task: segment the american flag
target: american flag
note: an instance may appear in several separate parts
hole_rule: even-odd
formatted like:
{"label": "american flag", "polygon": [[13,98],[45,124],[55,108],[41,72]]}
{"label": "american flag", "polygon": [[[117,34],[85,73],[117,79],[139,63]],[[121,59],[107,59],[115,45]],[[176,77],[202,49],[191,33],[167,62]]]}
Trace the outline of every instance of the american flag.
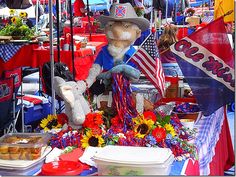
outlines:
{"label": "american flag", "polygon": [[154,39],[154,37],[153,33],[151,33],[133,56],[131,57],[131,61],[132,61],[139,67],[142,72],[151,82],[156,88],[163,98],[164,95],[165,87],[165,78],[161,62],[159,58],[159,55],[156,43]]}

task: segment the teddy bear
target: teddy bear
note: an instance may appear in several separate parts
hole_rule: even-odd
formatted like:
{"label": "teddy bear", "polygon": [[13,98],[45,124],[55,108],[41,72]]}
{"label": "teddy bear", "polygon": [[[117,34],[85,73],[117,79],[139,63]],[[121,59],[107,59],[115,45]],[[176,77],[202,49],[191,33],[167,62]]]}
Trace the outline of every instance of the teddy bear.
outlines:
{"label": "teddy bear", "polygon": [[[64,100],[65,104],[65,112],[71,121],[69,123],[75,126],[81,126],[85,119],[87,113],[91,112],[90,106],[85,98],[84,98],[83,94],[86,90],[92,86],[97,79],[102,80],[106,84],[111,77],[112,73],[121,73],[127,76],[131,80],[138,80],[141,74],[139,70],[136,65],[129,60],[136,51],[133,45],[136,40],[141,36],[141,32],[147,30],[150,25],[148,20],[142,17],[138,17],[130,3],[114,3],[111,7],[109,16],[101,15],[98,20],[105,26],[105,32],[108,42],[108,44],[101,49],[89,71],[88,77],[84,80],[80,80],[76,82],[72,81],[66,82],[60,77],[54,77],[55,90],[56,94]],[[140,95],[136,94],[136,102],[142,102]],[[142,111],[142,108],[138,108],[137,105],[136,108]],[[143,107],[142,103],[139,104],[139,106]]]}

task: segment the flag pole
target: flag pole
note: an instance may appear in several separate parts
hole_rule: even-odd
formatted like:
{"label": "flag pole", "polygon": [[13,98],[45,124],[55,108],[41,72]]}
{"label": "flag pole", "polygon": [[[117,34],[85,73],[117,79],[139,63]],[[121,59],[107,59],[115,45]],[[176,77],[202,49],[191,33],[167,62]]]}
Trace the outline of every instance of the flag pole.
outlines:
{"label": "flag pole", "polygon": [[223,15],[224,17],[229,15],[234,12],[232,11],[234,10],[231,10],[229,11]]}

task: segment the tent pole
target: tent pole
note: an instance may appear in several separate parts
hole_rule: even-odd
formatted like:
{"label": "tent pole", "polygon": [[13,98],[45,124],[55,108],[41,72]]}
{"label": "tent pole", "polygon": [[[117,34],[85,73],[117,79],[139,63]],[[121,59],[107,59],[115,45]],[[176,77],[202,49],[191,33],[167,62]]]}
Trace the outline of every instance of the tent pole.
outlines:
{"label": "tent pole", "polygon": [[60,4],[59,0],[56,0],[56,4],[57,18],[57,52],[58,62],[60,62],[60,17],[59,12],[60,14],[59,6],[59,2]]}
{"label": "tent pole", "polygon": [[88,20],[89,34],[89,38],[91,42],[91,24],[89,10],[89,0],[87,0],[87,12]]}
{"label": "tent pole", "polygon": [[49,0],[49,21],[50,33],[49,38],[50,36],[50,53],[51,75],[51,83],[52,95],[52,99],[51,101],[52,105],[51,109],[52,107],[52,114],[54,115],[56,114],[55,105],[55,97],[54,80],[54,57],[53,40],[53,18],[52,5],[52,1],[54,0]]}
{"label": "tent pole", "polygon": [[[152,9],[150,17],[150,22],[152,28],[153,25],[153,10],[155,9]],[[153,5],[153,0],[151,1],[152,7]]]}
{"label": "tent pole", "polygon": [[38,10],[39,6],[39,0],[37,0],[36,3],[36,30],[35,28],[36,32],[37,35],[38,32],[38,18],[39,14]]}
{"label": "tent pole", "polygon": [[73,41],[74,43],[73,36],[73,15],[72,4],[71,0],[69,0],[69,4],[70,10],[69,9],[70,13],[70,26],[71,40],[70,39],[71,43],[70,41],[71,46],[70,44],[71,48],[72,56],[72,61],[73,73],[73,77],[75,80],[75,73],[74,58],[74,45]]}
{"label": "tent pole", "polygon": [[164,23],[168,23],[167,22],[168,15],[167,17],[168,11],[168,0],[166,0],[166,10],[165,14],[166,22]]}

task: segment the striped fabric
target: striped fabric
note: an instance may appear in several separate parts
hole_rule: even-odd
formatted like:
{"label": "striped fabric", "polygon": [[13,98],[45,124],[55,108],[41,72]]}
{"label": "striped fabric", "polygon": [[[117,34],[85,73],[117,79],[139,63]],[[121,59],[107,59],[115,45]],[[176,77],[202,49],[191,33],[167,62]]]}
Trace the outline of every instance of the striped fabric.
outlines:
{"label": "striped fabric", "polygon": [[209,175],[210,173],[210,169],[209,165],[212,160],[212,159],[215,154],[215,148],[216,144],[219,139],[219,135],[221,131],[221,128],[223,124],[224,116],[225,118],[224,111],[225,107],[222,107],[209,116],[202,116],[200,120],[196,122],[195,126],[198,130],[198,132],[195,141],[195,145],[197,146],[199,157],[200,175]]}
{"label": "striped fabric", "polygon": [[209,23],[214,20],[214,17],[212,16],[205,16],[201,18],[201,21],[207,23]]}

